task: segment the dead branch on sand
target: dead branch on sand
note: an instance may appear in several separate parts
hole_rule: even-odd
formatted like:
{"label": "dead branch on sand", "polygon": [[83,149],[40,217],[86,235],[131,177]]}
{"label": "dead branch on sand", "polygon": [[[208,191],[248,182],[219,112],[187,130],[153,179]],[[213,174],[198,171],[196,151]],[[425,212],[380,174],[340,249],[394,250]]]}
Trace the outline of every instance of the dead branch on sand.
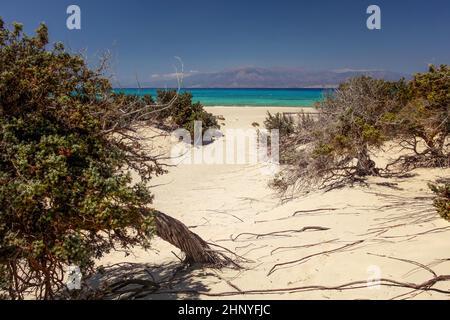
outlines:
{"label": "dead branch on sand", "polygon": [[[337,285],[309,285],[293,287],[264,289],[244,289],[240,287],[221,276],[216,274],[210,275],[217,277],[232,287],[235,291],[215,292],[211,292],[205,287],[198,289],[183,289],[179,290],[173,289],[176,285],[184,286],[183,281],[191,282],[191,277],[188,272],[183,272],[180,276],[180,271],[189,271],[185,264],[174,269],[158,280],[153,276],[147,266],[139,266],[137,264],[121,264],[114,266],[110,266],[108,271],[103,271],[103,278],[107,283],[99,290],[95,291],[95,298],[142,299],[148,298],[154,295],[174,295],[178,296],[182,295],[200,297],[198,296],[219,297],[239,296],[252,295],[274,295],[289,294],[318,291],[341,291],[363,289],[377,286],[408,289],[412,290],[395,296],[390,299],[396,299],[403,297],[410,298],[424,292],[433,292],[448,295],[450,296],[450,290],[441,289],[436,287],[437,284],[450,281],[450,275],[439,275],[427,265],[412,260],[369,253],[368,254],[407,263],[413,265],[430,273],[431,277],[424,281],[416,283],[392,279],[382,278],[375,282],[370,282],[366,280],[359,280]],[[113,274],[116,269],[125,267],[134,269],[138,267],[139,271],[134,271],[135,275],[140,272],[141,277],[133,279],[129,277],[137,277],[131,272],[125,270],[123,277],[117,277]],[[440,259],[438,263],[446,262],[450,261],[450,259]],[[146,274],[150,279],[143,278],[141,274]],[[162,270],[167,270],[167,266],[158,268]],[[355,245],[356,243],[355,243],[346,246]]]}
{"label": "dead branch on sand", "polygon": [[364,242],[364,240],[360,240],[355,242],[348,244],[345,245],[335,249],[324,251],[306,256],[302,258],[286,262],[275,264],[270,270],[267,275],[268,276],[270,275],[279,269],[279,267],[300,263],[309,259],[316,256],[323,255],[324,255],[337,252],[342,251],[348,248]]}
{"label": "dead branch on sand", "polygon": [[[329,286],[315,285],[286,288],[263,289],[249,290],[244,290],[233,292],[223,292],[213,293],[205,291],[195,290],[165,291],[155,292],[155,294],[173,294],[202,295],[212,297],[221,297],[243,295],[259,295],[282,294],[289,294],[302,292],[321,291],[337,291],[352,290],[373,287],[366,279],[362,281],[355,281],[335,286]],[[394,287],[410,289],[414,289],[414,291],[429,291],[443,294],[450,295],[450,290],[444,290],[433,287],[438,283],[450,281],[450,275],[439,275],[439,276],[431,278],[421,283],[417,283],[403,282],[384,278],[380,279],[376,286]]]}
{"label": "dead branch on sand", "polygon": [[329,228],[317,226],[309,226],[296,230],[291,230],[277,231],[266,233],[261,234],[251,233],[241,233],[234,237],[232,235],[230,240],[235,241],[242,236],[250,236],[250,237],[246,239],[256,238],[254,239],[259,239],[263,237],[272,236],[291,236],[287,234],[294,233],[299,233],[307,231],[324,231],[329,230]]}
{"label": "dead branch on sand", "polygon": [[240,268],[240,266],[234,261],[223,253],[212,249],[207,242],[191,231],[181,222],[157,210],[152,210],[156,225],[156,235],[173,245],[185,253],[185,262],[189,264],[201,264],[216,267],[232,266]]}
{"label": "dead branch on sand", "polygon": [[320,245],[332,243],[339,240],[339,239],[336,238],[331,240],[319,242],[311,244],[302,245],[294,246],[286,246],[278,247],[274,249],[271,251],[271,255],[273,255],[276,251],[283,250],[291,250],[303,248],[308,248],[316,246],[320,246]]}

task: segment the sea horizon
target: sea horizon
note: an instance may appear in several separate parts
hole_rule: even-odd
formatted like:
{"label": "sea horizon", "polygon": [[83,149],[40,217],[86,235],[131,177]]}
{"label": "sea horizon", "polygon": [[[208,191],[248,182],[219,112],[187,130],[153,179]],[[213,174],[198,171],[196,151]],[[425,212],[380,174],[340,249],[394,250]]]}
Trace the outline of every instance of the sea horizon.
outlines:
{"label": "sea horizon", "polygon": [[[181,88],[180,92],[188,92],[192,93],[194,102],[199,102],[205,106],[211,107],[218,106],[264,107],[312,107],[314,104],[323,100],[326,93],[333,90],[332,88]],[[139,96],[150,95],[155,97],[158,90],[168,90],[177,88],[114,88],[113,91],[117,93],[123,93],[127,95],[134,95]]]}

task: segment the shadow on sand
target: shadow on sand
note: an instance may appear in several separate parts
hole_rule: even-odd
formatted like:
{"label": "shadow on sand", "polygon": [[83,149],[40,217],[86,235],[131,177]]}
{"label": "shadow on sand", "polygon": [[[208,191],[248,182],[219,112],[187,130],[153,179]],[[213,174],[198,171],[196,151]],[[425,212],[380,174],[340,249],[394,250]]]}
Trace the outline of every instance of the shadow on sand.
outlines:
{"label": "shadow on sand", "polygon": [[206,292],[209,290],[201,281],[216,275],[210,270],[193,266],[187,266],[178,262],[172,262],[161,265],[155,265],[131,263],[122,263],[99,268],[97,273],[90,277],[87,282],[89,286],[95,294],[90,297],[94,299],[117,300],[128,300],[132,299],[147,300],[175,300],[184,299],[195,300],[199,298],[199,292]]}

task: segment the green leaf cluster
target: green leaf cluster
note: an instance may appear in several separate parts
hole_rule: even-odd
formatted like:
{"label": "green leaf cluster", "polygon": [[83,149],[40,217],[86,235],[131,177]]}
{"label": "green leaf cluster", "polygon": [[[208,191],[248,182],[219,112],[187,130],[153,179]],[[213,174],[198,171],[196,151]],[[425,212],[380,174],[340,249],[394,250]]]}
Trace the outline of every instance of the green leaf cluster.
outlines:
{"label": "green leaf cluster", "polygon": [[[126,249],[136,244],[149,248],[149,240],[154,231],[153,216],[141,210],[153,202],[147,185],[152,175],[164,173],[158,164],[147,165],[138,159],[143,159],[139,145],[127,144],[106,133],[114,121],[114,115],[120,114],[120,107],[135,101],[127,101],[125,97],[111,94],[110,82],[98,71],[90,69],[81,56],[68,53],[62,44],[49,45],[47,27],[41,24],[33,38],[23,34],[21,26],[17,24],[9,31],[0,19],[0,258],[1,288],[7,292],[10,298],[23,298],[23,293],[29,290],[40,292],[39,297],[50,298],[62,287],[61,276],[66,265],[78,265],[85,274],[92,270],[96,259],[118,246]],[[139,173],[139,183],[132,182],[132,171]],[[18,270],[24,270],[25,274],[21,274]]]}
{"label": "green leaf cluster", "polygon": [[441,217],[449,221],[450,221],[450,181],[447,180],[440,183],[434,184],[429,184],[430,189],[433,191],[436,196],[434,200],[434,205],[437,211]]}

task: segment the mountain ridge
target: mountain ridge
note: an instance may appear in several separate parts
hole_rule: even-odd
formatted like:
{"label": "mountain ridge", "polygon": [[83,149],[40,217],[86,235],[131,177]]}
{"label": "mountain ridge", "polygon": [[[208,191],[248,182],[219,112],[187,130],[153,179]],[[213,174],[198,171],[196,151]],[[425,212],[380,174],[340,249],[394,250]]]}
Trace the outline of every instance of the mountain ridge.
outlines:
{"label": "mountain ridge", "polygon": [[[215,72],[189,72],[183,74],[182,87],[185,88],[295,88],[333,88],[352,77],[365,75],[380,79],[392,81],[412,77],[408,74],[381,70],[372,70],[368,69],[364,70],[344,69],[316,71],[310,71],[300,68],[285,68],[241,67]],[[177,73],[165,75],[153,75],[152,80],[141,83],[143,86],[156,88],[173,87],[177,87],[177,77],[182,75]]]}

